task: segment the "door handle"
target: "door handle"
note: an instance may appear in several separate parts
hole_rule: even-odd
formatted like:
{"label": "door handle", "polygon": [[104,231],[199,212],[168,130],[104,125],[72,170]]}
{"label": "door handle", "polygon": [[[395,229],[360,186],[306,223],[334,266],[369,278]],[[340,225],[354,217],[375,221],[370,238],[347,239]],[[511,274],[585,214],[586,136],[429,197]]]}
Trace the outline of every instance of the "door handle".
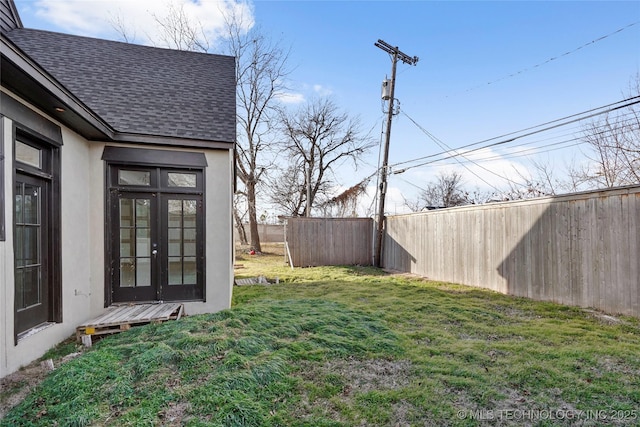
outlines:
{"label": "door handle", "polygon": [[157,255],[157,250],[155,249],[154,250],[153,249],[151,253],[154,257],[155,256]]}

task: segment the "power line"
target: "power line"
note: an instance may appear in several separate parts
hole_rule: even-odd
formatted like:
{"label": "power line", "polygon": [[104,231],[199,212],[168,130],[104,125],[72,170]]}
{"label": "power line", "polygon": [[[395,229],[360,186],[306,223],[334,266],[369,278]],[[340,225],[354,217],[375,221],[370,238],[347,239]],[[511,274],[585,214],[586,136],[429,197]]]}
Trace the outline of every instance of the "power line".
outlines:
{"label": "power line", "polygon": [[[558,145],[562,145],[546,150],[536,150],[540,147],[529,147],[517,152],[511,153],[505,155],[499,154],[490,157],[486,157],[478,160],[463,160],[462,163],[469,163],[473,162],[478,163],[489,162],[497,160],[503,160],[524,157],[528,157],[534,155],[538,155],[586,144],[585,141],[574,142],[573,144],[567,144],[576,140],[575,140],[563,141],[556,144],[549,144],[549,146]],[[422,166],[427,166],[431,165],[436,166],[449,166],[458,164],[457,162],[443,163],[438,163],[447,159],[437,159]]]}
{"label": "power line", "polygon": [[[497,154],[491,157],[486,157],[474,160],[476,162],[482,162],[528,156],[535,154],[536,155],[580,145],[586,144],[582,136],[573,136],[575,133],[565,133],[559,136],[532,141],[528,144],[532,144],[538,142],[551,140],[556,142],[543,145],[533,145],[518,151],[512,152],[505,154]],[[617,129],[609,129],[606,124],[600,126],[600,130],[591,134],[594,136],[601,136]],[[457,163],[451,163],[443,164],[438,162],[441,162],[447,160],[455,156],[455,154],[445,158],[431,160],[426,164],[434,164],[439,163],[437,166],[452,165]],[[571,138],[560,141],[555,141],[559,137],[567,137],[572,136]],[[548,147],[556,147],[549,150],[539,150]],[[401,170],[395,173],[402,173],[405,170]],[[568,145],[567,144],[578,141],[579,142]],[[466,152],[460,154],[462,155],[468,153]],[[563,146],[557,147],[559,145]]]}
{"label": "power line", "polygon": [[565,53],[552,57],[542,62],[502,77],[488,82],[485,84],[480,85],[464,90],[463,93],[466,93],[488,85],[494,84],[507,79],[511,78],[540,67],[549,63],[577,52],[582,49],[608,38],[625,30],[640,23],[640,21],[637,21],[620,28],[613,32],[597,38]]}
{"label": "power line", "polygon": [[[444,151],[445,147],[450,150],[452,149],[449,146],[434,136],[421,126],[412,118],[406,114],[403,110],[402,113],[437,144],[439,145]],[[521,185],[521,184],[499,174],[476,163],[472,160],[466,157],[462,154],[459,154],[459,156],[464,158],[468,161],[474,164],[480,168],[500,178],[516,185]],[[457,162],[470,173],[483,182],[495,190],[499,192],[499,189],[487,181],[470,169],[459,160],[457,156],[453,159]]]}
{"label": "power line", "polygon": [[[456,148],[417,158],[396,163],[390,166],[395,167],[402,165],[436,157],[463,149],[476,146],[480,144],[515,135],[511,138],[505,139],[460,153],[452,154],[445,158],[452,158],[459,155],[464,155],[487,148],[506,144],[533,135],[544,132],[604,114],[634,105],[640,103],[640,95],[639,95],[600,107],[547,122],[518,131],[512,132],[473,143]],[[407,166],[404,170],[421,166],[421,164]],[[423,164],[431,163],[430,161]]]}

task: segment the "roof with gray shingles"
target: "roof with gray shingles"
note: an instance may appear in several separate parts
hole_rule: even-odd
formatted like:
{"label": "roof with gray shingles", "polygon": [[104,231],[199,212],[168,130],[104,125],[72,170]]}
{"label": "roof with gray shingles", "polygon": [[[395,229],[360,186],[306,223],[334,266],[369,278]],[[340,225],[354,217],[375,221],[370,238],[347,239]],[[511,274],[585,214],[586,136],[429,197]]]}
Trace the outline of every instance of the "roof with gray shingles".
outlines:
{"label": "roof with gray shingles", "polygon": [[21,20],[18,14],[13,0],[0,0],[0,31],[7,31],[11,29],[19,28],[23,27]]}
{"label": "roof with gray shingles", "polygon": [[235,58],[228,56],[173,50],[30,29],[18,28],[5,33],[10,40],[118,132],[234,143],[235,137]]}

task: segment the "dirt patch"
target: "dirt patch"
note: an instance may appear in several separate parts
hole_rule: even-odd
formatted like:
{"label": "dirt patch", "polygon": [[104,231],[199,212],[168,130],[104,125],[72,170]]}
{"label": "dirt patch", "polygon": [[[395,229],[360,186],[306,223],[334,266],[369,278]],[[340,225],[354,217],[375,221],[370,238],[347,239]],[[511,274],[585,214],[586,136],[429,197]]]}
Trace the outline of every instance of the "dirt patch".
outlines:
{"label": "dirt patch", "polygon": [[0,379],[0,420],[15,406],[22,402],[30,392],[40,384],[44,380],[51,370],[59,366],[59,365],[80,355],[82,353],[73,353],[55,360],[39,361],[35,361],[19,370]]}
{"label": "dirt patch", "polygon": [[351,392],[367,392],[382,389],[396,389],[404,387],[409,384],[411,376],[411,362],[403,360],[399,361],[378,359],[368,360],[360,360],[351,358],[346,360],[334,360],[326,362],[321,369],[324,374],[330,373],[339,375],[344,378]]}
{"label": "dirt patch", "polygon": [[41,365],[39,361],[31,364],[24,368],[5,377],[0,379],[0,419],[2,419],[9,410],[21,402],[28,394],[33,389],[44,380],[49,370]]}
{"label": "dirt patch", "polygon": [[[389,390],[400,389],[409,385],[412,378],[412,365],[410,361],[404,360],[399,361],[382,359],[362,360],[354,358],[327,361],[322,365],[310,363],[300,372],[301,377],[308,381],[317,383],[320,379],[333,376],[340,378],[341,392],[333,397],[318,397],[312,400],[304,391],[302,397],[300,418],[307,419],[313,415],[326,417],[334,421],[343,422],[340,412],[336,407],[336,398],[340,401],[340,405],[354,405],[354,399],[359,394],[380,390]],[[411,403],[402,400],[393,404],[392,409],[392,415],[393,419],[390,425],[397,426],[411,426],[410,420],[416,416],[417,410]],[[362,427],[378,424],[370,424],[365,420],[360,420],[358,425]]]}
{"label": "dirt patch", "polygon": [[597,320],[601,323],[607,325],[612,325],[627,324],[629,323],[612,315],[601,312],[594,310],[588,309],[583,310],[589,315],[589,317],[593,318]]}
{"label": "dirt patch", "polygon": [[191,407],[190,403],[184,402],[170,402],[167,408],[160,413],[158,417],[162,420],[161,424],[163,427],[167,427],[180,426],[184,425],[183,421],[191,416],[187,415],[187,414]]}

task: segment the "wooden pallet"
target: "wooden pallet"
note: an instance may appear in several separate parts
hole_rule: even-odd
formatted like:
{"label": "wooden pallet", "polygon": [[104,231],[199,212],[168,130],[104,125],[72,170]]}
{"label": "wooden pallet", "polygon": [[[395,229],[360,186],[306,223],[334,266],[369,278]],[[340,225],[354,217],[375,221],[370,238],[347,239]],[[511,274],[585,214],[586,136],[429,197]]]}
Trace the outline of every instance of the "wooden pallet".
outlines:
{"label": "wooden pallet", "polygon": [[152,323],[158,323],[170,320],[178,320],[184,313],[184,308],[183,304],[177,303],[157,303],[155,304],[140,304],[121,306],[115,306],[109,307],[105,313],[77,327],[76,332],[76,338],[87,346],[91,346],[92,336],[99,336],[116,333],[128,330],[133,326],[142,325]]}

